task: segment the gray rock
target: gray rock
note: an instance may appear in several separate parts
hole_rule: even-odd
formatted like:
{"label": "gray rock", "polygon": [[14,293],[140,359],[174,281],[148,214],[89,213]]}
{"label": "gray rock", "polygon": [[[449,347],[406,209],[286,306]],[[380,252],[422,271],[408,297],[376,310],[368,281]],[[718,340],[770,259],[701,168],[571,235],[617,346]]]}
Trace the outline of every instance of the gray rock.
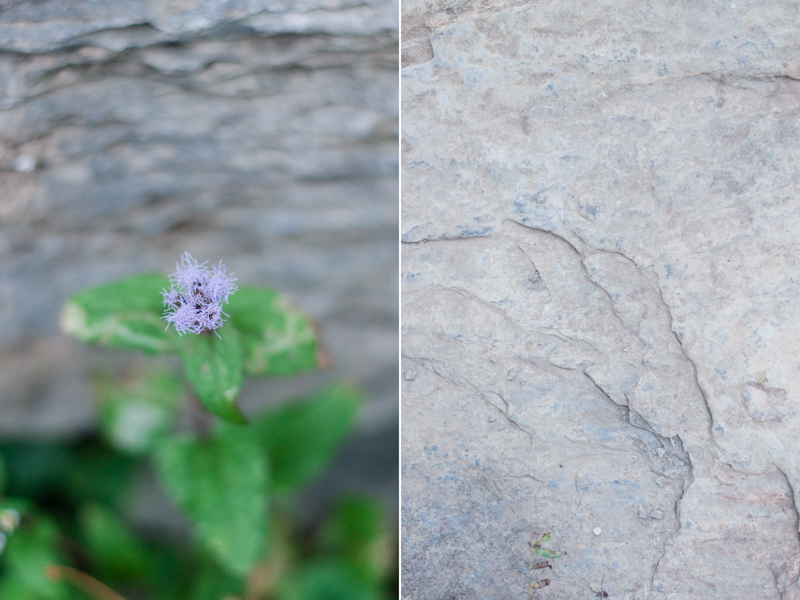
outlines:
{"label": "gray rock", "polygon": [[[610,4],[547,2],[410,2],[404,5],[403,92],[403,354],[421,373],[403,386],[404,595],[416,599],[524,597],[527,590],[526,542],[531,531],[552,531],[552,547],[566,549],[541,597],[574,598],[586,593],[586,581],[600,582],[613,598],[796,598],[800,561],[797,504],[800,500],[800,456],[797,451],[800,350],[796,333],[800,306],[800,274],[794,259],[800,237],[800,205],[792,200],[798,186],[796,100],[800,90],[799,7],[794,3],[647,4],[629,2]],[[483,412],[495,411],[506,420],[488,423]],[[520,371],[514,382],[504,376],[511,367]],[[585,536],[596,524],[604,535]]]}

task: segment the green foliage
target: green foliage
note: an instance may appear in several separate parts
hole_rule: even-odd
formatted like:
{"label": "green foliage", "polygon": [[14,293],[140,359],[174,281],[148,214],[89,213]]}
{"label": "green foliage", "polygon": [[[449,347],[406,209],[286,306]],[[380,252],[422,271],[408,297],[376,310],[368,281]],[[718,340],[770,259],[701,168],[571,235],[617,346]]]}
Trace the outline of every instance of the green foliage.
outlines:
{"label": "green foliage", "polygon": [[552,551],[542,548],[536,548],[535,553],[539,556],[543,558],[553,559],[561,557],[561,553],[557,551]]}
{"label": "green foliage", "polygon": [[252,376],[275,375],[286,375],[313,368],[316,363],[316,338],[311,322],[286,299],[270,289],[242,286],[230,299],[230,303],[226,310],[234,326],[241,332],[244,355],[244,364],[246,373]]}
{"label": "green foliage", "polygon": [[7,573],[0,583],[0,597],[4,600],[60,600],[68,598],[69,590],[63,582],[53,581],[44,574],[50,565],[63,563],[63,559],[57,549],[58,532],[55,524],[51,519],[39,514],[34,520],[27,514],[25,520],[20,528],[9,538],[4,554]]}
{"label": "green foliage", "polygon": [[194,522],[201,539],[220,561],[234,572],[243,573],[252,567],[265,551],[268,537],[267,524],[267,465],[258,445],[248,430],[220,423],[211,438],[201,440],[187,436],[165,440],[156,454],[160,475],[172,497]]}
{"label": "green foliage", "polygon": [[[94,377],[100,432],[104,443],[94,438],[74,444],[17,442],[0,445],[0,510],[14,508],[24,515],[20,527],[8,529],[8,545],[0,551],[0,599],[5,600],[86,600],[94,578],[120,589],[125,597],[153,600],[222,600],[226,598],[267,600],[382,600],[393,553],[380,506],[359,496],[342,499],[317,535],[298,537],[288,515],[269,512],[271,494],[295,492],[323,471],[354,424],[361,394],[350,383],[331,386],[291,403],[264,412],[250,426],[236,404],[244,376],[287,375],[316,367],[318,342],[311,321],[272,289],[242,286],[223,308],[230,318],[218,331],[179,335],[165,324],[161,290],[170,286],[168,278],[153,274],[132,277],[82,291],[66,301],[61,313],[61,329],[79,340],[108,347],[134,349],[150,354],[177,354],[184,366],[185,379],[163,365],[129,370],[120,378],[103,372]],[[197,544],[187,547],[140,537],[125,517],[131,506],[129,493],[151,457],[165,491],[191,520]],[[209,413],[180,416],[192,391]],[[175,429],[189,426],[194,433],[176,434]],[[69,563],[89,572],[69,568]]]}
{"label": "green foliage", "polygon": [[[179,352],[185,364],[186,375],[199,399],[210,412],[233,423],[247,422],[234,402],[242,385],[243,372],[255,376],[292,374],[316,366],[316,338],[311,322],[284,297],[267,288],[244,286],[230,296],[230,303],[225,307],[231,321],[218,331],[219,337],[210,333],[177,335],[174,329],[164,327],[162,288],[169,288],[169,279],[162,275],[146,274],[131,277],[85,290],[71,297],[62,308],[61,327],[63,331],[85,342],[106,346],[141,350],[150,354]],[[106,433],[124,450],[135,453],[146,451],[163,428],[169,426],[169,414],[151,397],[149,401],[133,403],[116,398],[108,399],[103,418]],[[133,428],[129,431],[118,426],[129,410],[145,431]]]}
{"label": "green foliage", "polygon": [[[184,544],[178,545],[171,544],[164,540],[156,540],[152,538],[146,540],[145,547],[146,572],[136,581],[129,581],[126,585],[130,587],[136,586],[142,590],[141,596],[150,600],[187,600],[187,591],[191,586],[196,576],[197,555],[192,548],[187,548]],[[116,586],[116,582],[108,580],[109,585]],[[143,592],[149,590],[149,594]]]}
{"label": "green foliage", "polygon": [[1,446],[0,451],[4,456],[7,464],[6,491],[10,496],[30,498],[36,497],[60,504],[93,500],[111,505],[119,501],[130,488],[138,472],[139,464],[131,458],[114,453],[103,447],[95,444],[68,447],[51,442],[41,443],[20,442]]}
{"label": "green foliage", "polygon": [[[347,599],[384,600],[392,547],[379,504],[359,496],[340,500],[316,536],[317,544],[311,545],[308,536],[297,538],[287,513],[269,515],[264,504],[253,504],[254,497],[266,502],[266,462],[257,442],[246,442],[249,429],[220,423],[207,440],[188,436],[164,439],[159,446],[158,462],[165,485],[193,521],[200,545],[196,548],[184,543],[176,547],[141,540],[118,509],[109,508],[108,501],[124,507],[121,482],[132,477],[130,469],[114,484],[88,490],[111,472],[136,463],[89,443],[63,448],[57,454],[51,446],[45,454],[70,456],[71,469],[84,463],[81,477],[69,472],[60,482],[58,517],[59,536],[55,536],[55,522],[34,509],[34,502],[7,498],[0,502],[0,511],[11,507],[23,514],[23,522],[0,557],[0,597],[4,600],[91,600],[70,584],[32,576],[53,564],[80,564],[82,569],[127,597],[151,600],[220,600],[231,597],[282,600]],[[53,498],[52,491],[40,488],[43,498]],[[19,448],[12,448],[11,456],[23,456]],[[253,531],[263,542],[252,543]],[[62,550],[78,553],[62,556]]]}
{"label": "green foliage", "polygon": [[334,452],[350,430],[355,418],[360,402],[360,392],[351,384],[339,384],[321,390],[304,399],[265,413],[252,424],[257,438],[265,449],[269,459],[273,488],[278,492],[287,492],[295,490],[319,473],[330,461]]}
{"label": "green foliage", "polygon": [[279,588],[277,596],[277,600],[377,600],[379,595],[376,589],[364,581],[342,560],[319,560],[307,563],[290,574]]}
{"label": "green foliage", "polygon": [[78,461],[74,453],[59,445],[52,443],[21,443],[0,445],[6,464],[6,490],[9,495],[28,497],[42,496],[47,493],[59,493],[66,489],[70,474],[77,465]]}
{"label": "green foliage", "polygon": [[217,563],[207,557],[201,557],[197,574],[189,593],[188,600],[218,600],[242,594],[245,586],[243,577],[220,567]]}
{"label": "green foliage", "polygon": [[243,375],[242,354],[238,332],[232,328],[221,332],[221,337],[211,334],[192,335],[188,334],[181,337],[181,356],[185,364],[186,375],[199,399],[208,410],[220,417],[234,423],[245,424],[246,420],[234,402],[241,388]]}
{"label": "green foliage", "polygon": [[177,412],[186,396],[182,382],[172,371],[160,368],[136,371],[121,381],[114,379],[107,374],[98,375],[95,379],[95,384],[100,428],[110,445],[121,452],[136,455],[141,455],[153,449],[159,440],[171,431],[177,416]]}
{"label": "green foliage", "polygon": [[90,445],[76,449],[73,454],[75,462],[66,475],[64,490],[66,496],[75,504],[97,502],[111,506],[120,504],[136,480],[141,465],[133,458],[115,453],[99,445]]}
{"label": "green foliage", "polygon": [[356,496],[342,498],[336,505],[330,517],[320,532],[320,540],[323,547],[333,554],[340,557],[360,580],[372,585],[379,585],[387,574],[390,565],[391,553],[390,541],[386,531],[383,511],[377,502],[369,498]]}
{"label": "green foliage", "polygon": [[145,548],[116,512],[100,504],[92,503],[82,507],[78,514],[81,541],[93,560],[95,570],[101,579],[115,582],[135,579],[146,574],[148,562]]}
{"label": "green foliage", "polygon": [[160,318],[163,311],[161,289],[169,286],[168,277],[156,274],[146,274],[127,278],[116,282],[88,289],[73,296],[63,307],[60,320],[62,331],[88,343],[97,343],[105,346],[141,350],[150,354],[176,351],[177,336],[173,330],[166,330],[164,322]]}
{"label": "green foliage", "polygon": [[534,556],[551,559],[561,558],[562,553],[557,551],[552,551],[541,547],[541,544],[548,542],[551,538],[550,532],[540,535],[536,532],[532,532],[530,540],[528,543],[530,550],[530,554],[528,574],[528,599],[532,600],[534,591],[549,586],[552,580],[548,578],[534,580],[534,570],[549,568],[553,568],[549,561],[540,561]]}

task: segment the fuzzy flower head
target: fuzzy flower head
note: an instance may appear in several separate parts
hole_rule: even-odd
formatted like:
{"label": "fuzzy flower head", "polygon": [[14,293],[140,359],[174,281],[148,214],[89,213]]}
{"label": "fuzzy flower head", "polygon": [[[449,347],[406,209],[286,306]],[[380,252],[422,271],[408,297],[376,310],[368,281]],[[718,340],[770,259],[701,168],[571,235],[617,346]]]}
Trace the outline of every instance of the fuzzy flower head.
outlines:
{"label": "fuzzy flower head", "polygon": [[204,263],[199,264],[187,251],[182,257],[175,273],[170,276],[170,290],[162,290],[163,302],[166,307],[163,317],[169,325],[173,324],[180,336],[188,332],[197,334],[218,329],[224,322],[223,315],[227,316],[222,310],[222,302],[227,303],[230,295],[239,289],[234,282],[238,280],[222,264],[209,268]]}

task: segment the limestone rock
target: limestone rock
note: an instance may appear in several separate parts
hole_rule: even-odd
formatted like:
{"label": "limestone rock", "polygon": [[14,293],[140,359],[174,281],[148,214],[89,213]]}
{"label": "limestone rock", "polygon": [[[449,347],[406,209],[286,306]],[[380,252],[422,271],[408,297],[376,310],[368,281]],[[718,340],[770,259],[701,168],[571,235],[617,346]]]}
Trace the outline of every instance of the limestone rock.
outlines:
{"label": "limestone rock", "polygon": [[[524,597],[527,590],[526,542],[531,531],[553,531],[553,544],[569,553],[558,560],[543,598],[577,598],[602,577],[610,598],[797,598],[800,567],[797,506],[800,501],[800,455],[797,443],[800,394],[800,269],[800,218],[796,100],[800,91],[800,7],[795,3],[644,4],[631,1],[606,5],[588,2],[468,2],[409,2],[404,8],[403,127],[403,355],[419,376],[403,383],[404,595],[415,600]],[[494,411],[504,420],[488,421],[486,411]],[[596,525],[604,535],[585,536]]]}

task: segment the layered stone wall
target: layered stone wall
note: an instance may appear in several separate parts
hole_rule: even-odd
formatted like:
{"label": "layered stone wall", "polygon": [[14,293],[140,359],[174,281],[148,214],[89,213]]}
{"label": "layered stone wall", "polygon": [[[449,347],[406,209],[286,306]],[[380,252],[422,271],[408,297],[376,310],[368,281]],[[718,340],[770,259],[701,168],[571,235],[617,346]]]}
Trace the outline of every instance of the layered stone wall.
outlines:
{"label": "layered stone wall", "polygon": [[531,591],[538,598],[590,598],[602,588],[611,598],[688,599],[798,598],[800,465],[800,8],[796,2],[409,2],[403,5],[403,437],[403,597],[414,600],[527,598],[530,533],[552,532],[549,547],[567,552],[532,579],[550,578],[550,585]]}

